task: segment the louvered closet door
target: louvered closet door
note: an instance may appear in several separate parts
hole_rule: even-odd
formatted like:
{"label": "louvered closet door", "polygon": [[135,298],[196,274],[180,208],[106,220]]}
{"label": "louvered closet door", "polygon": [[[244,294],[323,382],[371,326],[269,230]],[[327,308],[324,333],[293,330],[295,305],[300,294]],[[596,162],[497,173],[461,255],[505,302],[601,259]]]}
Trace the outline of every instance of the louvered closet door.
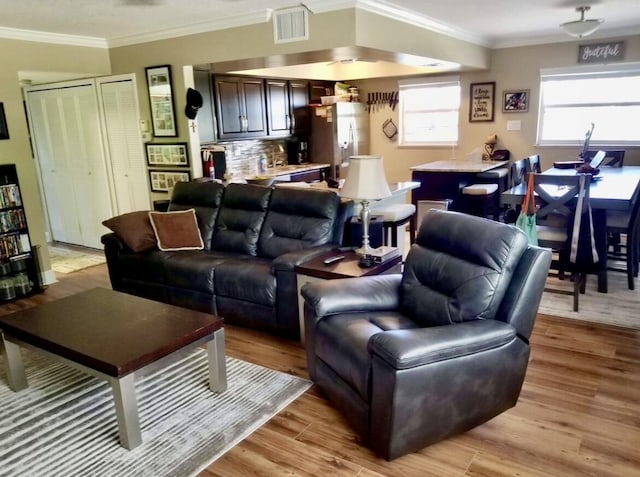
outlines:
{"label": "louvered closet door", "polygon": [[75,194],[70,169],[69,151],[67,146],[66,129],[63,119],[61,103],[61,99],[50,91],[32,91],[27,94],[31,120],[32,138],[38,159],[41,173],[43,191],[52,239],[69,243],[78,243],[82,241],[77,215]]}
{"label": "louvered closet door", "polygon": [[28,92],[27,99],[32,120],[32,133],[40,166],[42,183],[53,240],[95,248],[101,248],[100,236],[106,231],[100,222],[113,215],[110,198],[101,133],[95,85],[91,83]]}
{"label": "louvered closet door", "polygon": [[102,110],[105,127],[104,132],[107,151],[113,179],[114,202],[117,215],[138,210],[150,210],[150,205],[148,180],[146,173],[146,162],[142,143],[139,131],[139,111],[136,94],[136,86],[132,79],[113,81],[98,79],[98,87],[102,102]]}

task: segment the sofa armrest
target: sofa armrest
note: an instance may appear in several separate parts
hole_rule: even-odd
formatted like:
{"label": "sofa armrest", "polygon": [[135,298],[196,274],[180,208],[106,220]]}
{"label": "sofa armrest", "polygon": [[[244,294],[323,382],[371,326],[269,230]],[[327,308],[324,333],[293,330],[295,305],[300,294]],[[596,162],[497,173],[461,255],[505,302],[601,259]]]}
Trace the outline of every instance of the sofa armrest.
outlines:
{"label": "sofa armrest", "polygon": [[333,244],[326,244],[305,249],[288,252],[277,257],[272,262],[272,269],[274,272],[281,271],[295,271],[295,267],[318,256],[334,249],[337,245]]}
{"label": "sofa armrest", "polygon": [[454,325],[447,325],[424,328],[386,331],[372,336],[368,344],[369,353],[376,355],[394,369],[406,369],[473,354],[501,347],[517,339],[516,329],[509,324],[493,320],[476,320]]}
{"label": "sofa armrest", "polygon": [[387,275],[369,276],[357,278],[345,278],[305,284],[301,289],[301,293],[306,302],[313,310],[315,315],[319,318],[327,315],[350,312],[358,312],[396,310],[399,306],[401,274],[389,274]]}
{"label": "sofa armrest", "polygon": [[128,250],[128,248],[124,242],[114,233],[108,233],[101,236],[101,241],[105,247],[105,253],[119,253],[125,250]]}

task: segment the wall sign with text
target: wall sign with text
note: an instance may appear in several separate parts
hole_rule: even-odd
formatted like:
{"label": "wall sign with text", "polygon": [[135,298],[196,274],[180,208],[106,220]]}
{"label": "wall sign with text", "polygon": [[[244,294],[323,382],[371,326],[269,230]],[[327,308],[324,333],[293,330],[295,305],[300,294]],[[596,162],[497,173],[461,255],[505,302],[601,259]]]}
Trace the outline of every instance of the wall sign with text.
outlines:
{"label": "wall sign with text", "polygon": [[606,63],[623,61],[625,56],[625,41],[615,41],[617,42],[612,42],[584,45],[579,45],[578,63]]}
{"label": "wall sign with text", "polygon": [[495,82],[489,82],[485,83],[472,83],[470,86],[470,105],[469,122],[494,121],[495,90]]}

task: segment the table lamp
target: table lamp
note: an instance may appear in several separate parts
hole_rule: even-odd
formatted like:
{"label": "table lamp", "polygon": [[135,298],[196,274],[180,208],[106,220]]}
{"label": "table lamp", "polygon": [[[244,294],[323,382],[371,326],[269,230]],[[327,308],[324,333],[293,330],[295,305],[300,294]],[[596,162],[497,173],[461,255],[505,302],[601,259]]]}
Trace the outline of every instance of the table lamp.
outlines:
{"label": "table lamp", "polygon": [[382,156],[366,155],[350,156],[347,176],[343,187],[340,192],[341,197],[354,199],[361,202],[360,217],[362,225],[362,247],[354,251],[363,258],[371,254],[372,249],[369,242],[369,227],[370,215],[369,202],[372,200],[379,200],[391,196],[390,190],[385,176]]}

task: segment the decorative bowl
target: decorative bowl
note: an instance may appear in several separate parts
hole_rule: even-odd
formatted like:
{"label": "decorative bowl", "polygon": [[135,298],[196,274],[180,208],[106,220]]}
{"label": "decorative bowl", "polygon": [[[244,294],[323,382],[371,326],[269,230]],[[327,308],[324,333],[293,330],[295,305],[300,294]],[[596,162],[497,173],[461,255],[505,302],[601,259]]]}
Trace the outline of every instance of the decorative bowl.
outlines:
{"label": "decorative bowl", "polygon": [[266,176],[254,176],[252,177],[246,177],[245,179],[247,183],[252,184],[266,186],[270,186],[272,185],[274,181],[274,177]]}

